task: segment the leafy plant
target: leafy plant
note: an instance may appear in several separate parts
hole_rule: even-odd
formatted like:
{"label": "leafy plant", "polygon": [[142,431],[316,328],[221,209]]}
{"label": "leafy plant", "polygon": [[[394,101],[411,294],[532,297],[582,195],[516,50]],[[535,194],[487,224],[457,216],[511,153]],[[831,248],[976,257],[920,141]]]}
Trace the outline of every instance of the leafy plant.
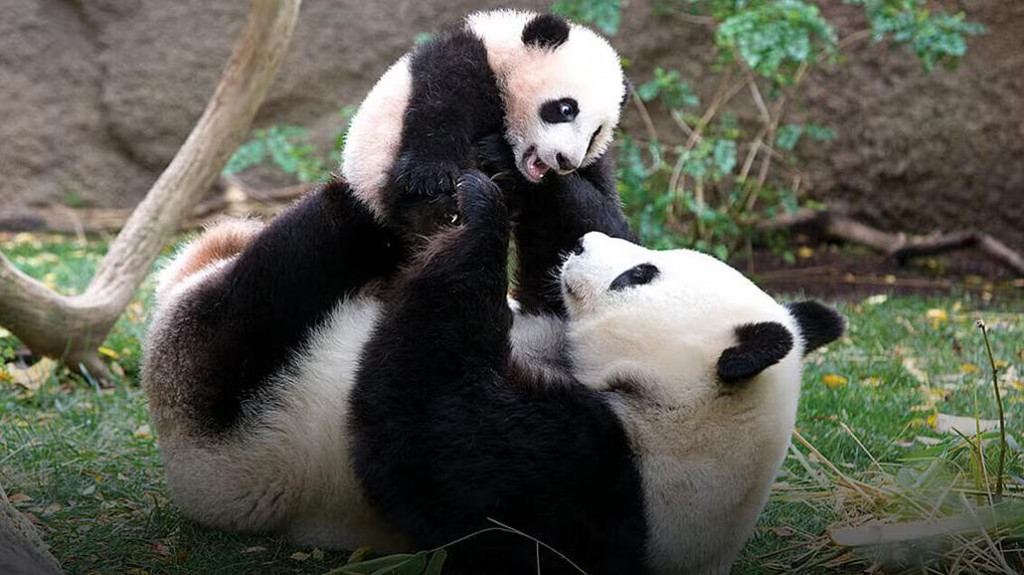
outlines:
{"label": "leafy plant", "polygon": [[556,0],[552,7],[552,12],[573,20],[591,23],[607,35],[613,36],[617,34],[621,19],[621,0]]}
{"label": "leafy plant", "polygon": [[[926,0],[846,0],[864,6],[868,28],[840,38],[815,4],[807,0],[658,0],[653,9],[658,13],[676,13],[686,22],[709,27],[713,33],[718,87],[710,99],[702,103],[689,83],[677,70],[655,69],[653,78],[637,86],[634,99],[646,129],[646,137],[627,135],[619,139],[619,188],[641,240],[654,247],[691,246],[725,259],[737,256],[751,244],[762,221],[804,208],[821,208],[803,196],[810,180],[792,154],[804,140],[827,142],[838,137],[833,129],[813,122],[795,122],[788,119],[794,102],[799,101],[801,84],[808,74],[825,65],[838,63],[841,50],[856,41],[871,38],[908,46],[929,72],[938,65],[953,66],[966,52],[966,37],[983,32],[983,27],[966,21],[963,15],[928,9]],[[600,26],[598,19],[619,22],[609,11],[619,9],[618,3],[599,0],[574,0],[569,10],[567,0],[559,0],[554,6],[565,15]],[[756,118],[739,120],[725,110],[741,93],[757,113]],[[656,106],[669,114],[674,134],[666,138],[648,115],[647,106]],[[795,259],[781,236],[760,237],[790,261]]]}

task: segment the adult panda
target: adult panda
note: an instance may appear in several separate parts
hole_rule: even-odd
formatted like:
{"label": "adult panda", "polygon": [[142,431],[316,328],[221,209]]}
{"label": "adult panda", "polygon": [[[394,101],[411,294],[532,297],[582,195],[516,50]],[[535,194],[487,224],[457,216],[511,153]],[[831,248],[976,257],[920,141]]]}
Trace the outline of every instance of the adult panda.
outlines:
{"label": "adult panda", "polygon": [[[572,24],[556,15],[507,10],[472,13],[459,25],[445,31],[403,56],[381,77],[353,117],[342,158],[341,175],[379,219],[389,212],[402,213],[407,221],[397,222],[400,228],[424,236],[457,215],[454,185],[462,170],[475,166],[493,176],[497,169],[479,162],[480,148],[501,148],[512,157],[509,174],[552,188],[579,185],[614,186],[609,148],[626,95],[625,80],[618,55],[606,40],[586,27]],[[395,203],[406,204],[396,211]]]}
{"label": "adult panda", "polygon": [[[233,529],[280,532],[305,542],[341,547],[371,545],[380,552],[433,548],[500,520],[551,545],[589,573],[727,573],[766,499],[794,425],[802,355],[840,336],[844,323],[834,311],[816,303],[780,305],[731,268],[707,256],[684,250],[657,252],[592,231],[577,243],[566,235],[547,245],[550,259],[571,252],[554,283],[528,294],[536,307],[553,311],[512,314],[506,302],[509,216],[501,190],[480,171],[464,171],[457,187],[461,224],[437,234],[409,265],[393,235],[342,181],[325,185],[259,232],[247,224],[226,224],[207,233],[163,273],[142,372],[174,499],[187,515],[207,524]],[[521,573],[541,565],[544,573],[575,572],[565,561],[518,537],[492,532],[456,546],[450,554],[454,569],[475,573]],[[535,222],[541,231],[560,221],[569,231],[590,228],[618,197],[569,194],[534,198],[552,220]],[[515,226],[519,243],[530,227]]]}

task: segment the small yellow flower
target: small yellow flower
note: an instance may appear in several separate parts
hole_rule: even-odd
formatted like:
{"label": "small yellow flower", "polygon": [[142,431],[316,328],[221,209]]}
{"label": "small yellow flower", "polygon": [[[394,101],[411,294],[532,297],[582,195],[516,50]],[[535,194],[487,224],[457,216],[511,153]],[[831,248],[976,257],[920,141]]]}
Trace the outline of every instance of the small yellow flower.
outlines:
{"label": "small yellow flower", "polygon": [[968,363],[963,363],[960,367],[961,372],[968,374],[975,374],[980,373],[981,370],[976,366],[972,364]]}
{"label": "small yellow flower", "polygon": [[847,378],[839,375],[830,373],[823,376],[822,380],[826,385],[830,389],[836,389],[845,386],[848,382]]}
{"label": "small yellow flower", "polygon": [[934,428],[938,422],[938,418],[937,414],[933,414],[928,417],[927,421],[929,426]]}
{"label": "small yellow flower", "polygon": [[797,256],[803,259],[807,259],[814,256],[814,251],[812,248],[805,246],[801,246],[797,251]]}

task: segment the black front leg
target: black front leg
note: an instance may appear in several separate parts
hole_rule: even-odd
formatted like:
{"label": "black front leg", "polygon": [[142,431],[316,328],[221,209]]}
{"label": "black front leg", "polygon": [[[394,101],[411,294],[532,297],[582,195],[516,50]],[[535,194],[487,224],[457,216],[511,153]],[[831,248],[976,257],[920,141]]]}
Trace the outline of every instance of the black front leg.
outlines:
{"label": "black front leg", "polygon": [[509,201],[512,208],[517,252],[517,263],[514,295],[525,313],[564,315],[565,311],[558,281],[558,271],[565,255],[573,249],[581,237],[592,230],[602,232],[610,236],[631,240],[635,238],[630,230],[617,191],[612,158],[607,154],[591,165],[564,176],[552,173],[545,176],[543,182],[531,186],[521,178],[510,192]]}

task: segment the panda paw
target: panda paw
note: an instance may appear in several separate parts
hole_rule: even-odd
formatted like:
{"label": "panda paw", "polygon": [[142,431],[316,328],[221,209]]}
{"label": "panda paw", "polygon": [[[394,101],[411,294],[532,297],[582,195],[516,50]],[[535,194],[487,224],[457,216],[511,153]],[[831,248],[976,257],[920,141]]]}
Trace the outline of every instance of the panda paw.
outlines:
{"label": "panda paw", "polygon": [[413,234],[427,236],[445,226],[457,223],[459,218],[458,206],[456,198],[456,185],[462,171],[456,164],[442,161],[425,161],[406,153],[397,161],[395,182],[397,189],[390,203],[389,219]]}
{"label": "panda paw", "polygon": [[457,196],[459,211],[463,220],[468,224],[484,223],[488,225],[497,224],[507,219],[506,209],[501,189],[484,173],[479,170],[471,169],[462,172],[457,185]]}
{"label": "panda paw", "polygon": [[519,174],[512,149],[502,133],[495,133],[480,139],[475,143],[476,163],[478,169],[492,176],[498,176],[516,178]]}

